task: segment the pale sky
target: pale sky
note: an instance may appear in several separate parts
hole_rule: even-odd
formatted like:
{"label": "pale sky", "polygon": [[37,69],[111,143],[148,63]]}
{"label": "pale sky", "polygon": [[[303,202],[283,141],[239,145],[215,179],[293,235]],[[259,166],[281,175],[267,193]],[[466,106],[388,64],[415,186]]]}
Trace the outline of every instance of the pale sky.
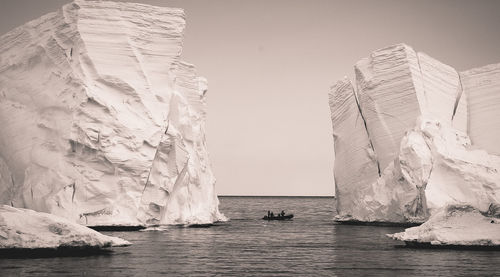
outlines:
{"label": "pale sky", "polygon": [[[207,137],[213,168],[217,178],[217,190],[220,195],[334,195],[333,168],[333,142],[328,101],[329,86],[345,75],[352,76],[354,64],[373,50],[396,43],[403,42],[459,70],[500,62],[500,1],[420,0],[409,1],[401,0],[332,1],[310,0],[209,0],[183,0],[173,1],[151,0],[130,1],[155,5],[184,8],[187,15],[187,26],[184,44],[183,59],[197,66],[199,74],[209,79]],[[0,34],[58,8],[69,1],[59,0],[0,0]]]}

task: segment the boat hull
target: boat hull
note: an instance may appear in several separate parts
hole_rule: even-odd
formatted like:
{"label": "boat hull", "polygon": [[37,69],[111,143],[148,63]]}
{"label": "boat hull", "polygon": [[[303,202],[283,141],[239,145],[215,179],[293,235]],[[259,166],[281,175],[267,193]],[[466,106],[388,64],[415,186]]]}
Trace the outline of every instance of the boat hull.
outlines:
{"label": "boat hull", "polygon": [[265,216],[261,219],[266,220],[290,220],[295,216],[292,214],[288,215],[282,216],[275,216],[271,217]]}

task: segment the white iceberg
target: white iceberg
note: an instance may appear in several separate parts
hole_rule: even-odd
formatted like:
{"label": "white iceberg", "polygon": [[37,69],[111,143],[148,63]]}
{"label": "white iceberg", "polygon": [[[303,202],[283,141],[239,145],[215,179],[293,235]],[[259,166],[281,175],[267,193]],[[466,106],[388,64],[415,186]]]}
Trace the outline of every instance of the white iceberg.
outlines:
{"label": "white iceberg", "polygon": [[417,247],[466,248],[497,248],[500,244],[500,221],[498,211],[495,218],[495,213],[482,213],[476,209],[469,205],[450,205],[439,210],[425,223],[417,227],[408,228],[404,232],[386,235],[396,240],[403,241],[409,246]]}
{"label": "white iceberg", "polygon": [[[477,69],[472,72],[482,72],[479,77],[470,73],[459,74],[453,69],[403,44],[399,44],[378,50],[355,65],[357,90],[353,89],[348,80],[340,81],[331,88],[330,103],[335,144],[335,176],[337,203],[337,220],[377,223],[405,223],[416,224],[424,222],[435,210],[452,203],[467,203],[484,212],[490,203],[500,203],[500,159],[490,141],[498,135],[495,130],[495,118],[485,123],[493,131],[480,133],[472,124],[477,117],[494,116],[499,109],[493,110],[492,106],[500,107],[500,92],[500,85],[496,71],[498,66],[489,66],[485,69]],[[488,142],[471,143],[467,133],[474,131],[476,135],[487,138]],[[490,101],[487,109],[467,109],[474,103]],[[481,80],[475,85],[470,85],[471,81],[461,82],[462,75]],[[476,92],[476,87],[486,96],[482,97]]]}
{"label": "white iceberg", "polygon": [[130,242],[119,238],[105,235],[86,227],[57,216],[25,209],[15,208],[6,205],[0,206],[0,250],[9,250],[50,249],[55,250],[59,249],[72,250],[101,249],[111,247],[116,247],[129,246]]}
{"label": "white iceberg", "polygon": [[197,76],[194,66],[180,60],[185,20],[184,10],[131,3],[98,1],[76,1],[63,6],[60,10],[27,23],[0,37],[0,187],[0,203],[51,213],[85,225],[136,225],[198,222],[207,223],[225,219],[218,209],[218,202],[205,139],[205,124],[207,83],[205,79]]}

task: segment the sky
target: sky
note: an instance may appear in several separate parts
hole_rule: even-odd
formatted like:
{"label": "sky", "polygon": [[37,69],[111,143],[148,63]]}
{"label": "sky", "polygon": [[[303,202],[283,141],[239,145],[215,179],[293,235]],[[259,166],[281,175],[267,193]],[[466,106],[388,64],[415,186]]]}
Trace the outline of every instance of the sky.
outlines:
{"label": "sky", "polygon": [[[155,5],[184,8],[187,19],[182,59],[196,65],[199,75],[207,77],[209,84],[208,98],[207,141],[219,195],[334,195],[333,163],[334,159],[332,130],[328,100],[329,87],[336,81],[346,76],[353,77],[353,65],[372,51],[393,44],[403,42],[459,70],[500,62],[500,1],[470,0],[352,0],[348,1],[304,0],[175,0],[137,0],[131,1]],[[0,0],[0,34],[58,8],[70,0]]]}

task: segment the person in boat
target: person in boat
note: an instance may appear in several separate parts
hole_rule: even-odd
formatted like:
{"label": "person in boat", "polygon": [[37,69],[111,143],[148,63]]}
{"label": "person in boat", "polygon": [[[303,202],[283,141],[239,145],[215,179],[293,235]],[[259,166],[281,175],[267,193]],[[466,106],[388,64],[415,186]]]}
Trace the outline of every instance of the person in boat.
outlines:
{"label": "person in boat", "polygon": [[285,216],[285,211],[283,209],[281,212],[281,216]]}
{"label": "person in boat", "polygon": [[275,217],[274,216],[273,212],[271,212],[270,215],[271,218]]}
{"label": "person in boat", "polygon": [[269,219],[269,216],[270,218],[271,213],[268,209],[267,215]]}

